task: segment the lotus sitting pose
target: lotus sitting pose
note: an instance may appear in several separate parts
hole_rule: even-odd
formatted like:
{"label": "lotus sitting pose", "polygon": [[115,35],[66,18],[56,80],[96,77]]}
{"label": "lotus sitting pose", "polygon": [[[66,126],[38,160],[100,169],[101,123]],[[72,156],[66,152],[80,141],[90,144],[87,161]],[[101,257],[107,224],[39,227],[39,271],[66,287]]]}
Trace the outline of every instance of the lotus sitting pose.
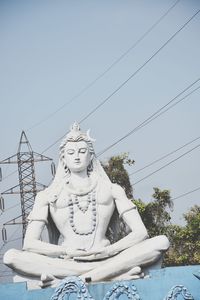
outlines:
{"label": "lotus sitting pose", "polygon": [[[166,236],[157,236],[150,239],[135,205],[128,199],[123,189],[118,185],[111,182],[104,171],[100,163],[95,156],[93,141],[88,134],[81,131],[79,125],[75,123],[60,146],[60,156],[56,175],[50,186],[36,196],[34,207],[28,218],[29,222],[25,237],[23,250],[9,249],[4,256],[4,263],[18,273],[27,276],[42,279],[43,284],[55,281],[71,275],[79,276],[84,280],[90,280],[94,282],[123,279],[131,279],[141,276],[144,267],[154,264],[161,256],[163,251],[168,250],[169,242]],[[130,229],[130,233],[112,245],[106,236],[109,223],[116,207],[120,216]],[[41,233],[46,225],[49,233],[49,242],[41,241]],[[58,244],[60,235],[63,243]]]}

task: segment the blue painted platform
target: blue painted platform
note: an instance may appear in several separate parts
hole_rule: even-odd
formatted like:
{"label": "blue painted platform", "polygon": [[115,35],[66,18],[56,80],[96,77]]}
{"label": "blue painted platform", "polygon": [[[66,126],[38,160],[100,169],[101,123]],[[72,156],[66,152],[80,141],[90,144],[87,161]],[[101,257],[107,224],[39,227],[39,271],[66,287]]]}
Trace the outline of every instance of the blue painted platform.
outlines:
{"label": "blue painted platform", "polygon": [[[135,280],[94,284],[91,283],[80,287],[80,295],[76,294],[73,290],[77,285],[73,285],[73,279],[66,279],[66,282],[57,289],[50,288],[35,290],[27,290],[26,283],[16,283],[0,284],[0,300],[42,300],[67,299],[71,300],[76,299],[113,300],[117,299],[122,300],[128,299],[139,300],[179,300],[183,299],[192,300],[200,300],[200,265],[194,266],[172,267],[151,271],[149,278]],[[71,296],[64,295],[67,290],[70,295],[70,291],[72,292]]]}

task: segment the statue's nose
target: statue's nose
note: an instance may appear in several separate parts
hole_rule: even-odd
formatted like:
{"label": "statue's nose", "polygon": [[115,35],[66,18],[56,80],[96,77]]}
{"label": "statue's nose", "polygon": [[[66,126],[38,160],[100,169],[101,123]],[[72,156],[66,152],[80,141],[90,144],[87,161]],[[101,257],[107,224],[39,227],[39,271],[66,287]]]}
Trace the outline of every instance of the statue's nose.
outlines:
{"label": "statue's nose", "polygon": [[75,159],[75,160],[79,160],[79,155],[78,151],[75,151],[75,157],[74,155]]}

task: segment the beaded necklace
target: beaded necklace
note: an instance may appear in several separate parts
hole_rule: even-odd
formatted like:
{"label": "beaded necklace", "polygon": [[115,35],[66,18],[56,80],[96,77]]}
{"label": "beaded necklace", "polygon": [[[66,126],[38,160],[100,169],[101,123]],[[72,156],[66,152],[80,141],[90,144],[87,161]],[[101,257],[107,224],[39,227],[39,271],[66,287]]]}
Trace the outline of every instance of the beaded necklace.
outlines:
{"label": "beaded necklace", "polygon": [[[95,231],[96,227],[97,219],[96,200],[96,192],[94,189],[87,194],[87,199],[85,207],[81,206],[79,199],[80,195],[75,194],[71,194],[69,200],[69,220],[71,227],[74,232],[75,233],[79,235],[89,235],[93,233]],[[74,207],[77,206],[80,211],[84,214],[88,211],[90,206],[91,206],[92,217],[92,221],[91,228],[87,231],[81,231],[76,228],[74,221]]]}

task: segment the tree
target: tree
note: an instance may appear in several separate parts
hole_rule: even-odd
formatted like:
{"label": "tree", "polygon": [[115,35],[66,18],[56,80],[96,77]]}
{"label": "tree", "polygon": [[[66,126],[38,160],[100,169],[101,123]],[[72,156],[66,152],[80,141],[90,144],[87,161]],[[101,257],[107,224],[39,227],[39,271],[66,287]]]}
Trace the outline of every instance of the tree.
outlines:
{"label": "tree", "polygon": [[169,250],[166,255],[165,260],[165,265],[169,266],[176,265],[191,265],[200,263],[200,206],[194,205],[185,215],[184,213],[184,218],[186,222],[186,226],[171,225],[166,228],[166,234],[168,235],[171,245]]}
{"label": "tree", "polygon": [[111,157],[107,162],[103,164],[103,167],[109,178],[110,178],[111,182],[116,183],[123,187],[125,191],[128,198],[131,199],[133,198],[133,190],[129,177],[127,170],[125,168],[126,165],[131,166],[134,164],[134,160],[133,160],[128,157],[128,153],[123,153],[123,154],[116,156]]}
{"label": "tree", "polygon": [[[144,223],[148,231],[150,237],[161,234],[164,234],[165,228],[169,223],[170,219],[169,209],[172,209],[173,205],[170,196],[170,192],[167,190],[163,190],[163,191],[158,188],[154,188],[154,192],[152,196],[154,200],[146,204],[141,200],[133,200],[133,189],[129,177],[127,170],[125,168],[126,164],[130,166],[134,164],[134,160],[130,159],[127,153],[123,153],[123,154],[116,156],[110,158],[103,166],[105,171],[113,183],[116,183],[123,187],[125,191],[128,198],[135,203],[138,209]],[[107,235],[111,242],[114,242],[125,236],[128,232],[128,229],[123,220],[119,219],[118,215],[117,210],[115,210],[112,217],[110,224],[113,224],[109,228]]]}
{"label": "tree", "polygon": [[139,212],[146,227],[148,231],[150,237],[166,233],[165,232],[166,226],[169,225],[171,217],[170,216],[169,210],[172,210],[173,206],[173,202],[171,200],[170,194],[169,190],[161,190],[158,188],[154,188],[153,199],[152,201],[146,204],[141,200],[136,200],[132,201],[137,205]]}
{"label": "tree", "polygon": [[[125,169],[126,165],[133,165],[134,161],[129,158],[127,153],[110,158],[107,163],[103,164],[103,166],[107,174],[113,183],[117,183],[123,187],[129,199],[135,203],[147,229],[150,237],[162,234],[164,234],[169,238],[171,246],[165,255],[164,258],[163,266],[185,265],[194,264],[200,264],[200,206],[194,206],[183,216],[186,222],[186,226],[172,225],[170,222],[170,212],[173,208],[173,203],[171,199],[169,190],[162,190],[156,187],[152,190],[154,190],[151,201],[147,203],[144,202],[140,199],[133,200],[133,192],[128,173]],[[118,216],[117,211],[115,211],[111,220],[112,227],[110,225],[107,235],[111,242],[112,243],[123,237],[128,233],[128,229],[122,220]]]}
{"label": "tree", "polygon": [[[125,168],[126,164],[130,166],[134,164],[134,160],[133,160],[128,157],[128,153],[123,153],[123,154],[116,156],[110,158],[106,163],[102,164],[105,171],[110,179],[112,183],[116,183],[120,185],[125,191],[128,198],[132,200],[133,198],[133,191],[132,187],[127,170]],[[127,226],[119,216],[117,211],[116,208],[111,219],[110,225],[107,234],[107,236],[111,242],[112,243],[113,243],[127,235],[129,231],[128,227]]]}

